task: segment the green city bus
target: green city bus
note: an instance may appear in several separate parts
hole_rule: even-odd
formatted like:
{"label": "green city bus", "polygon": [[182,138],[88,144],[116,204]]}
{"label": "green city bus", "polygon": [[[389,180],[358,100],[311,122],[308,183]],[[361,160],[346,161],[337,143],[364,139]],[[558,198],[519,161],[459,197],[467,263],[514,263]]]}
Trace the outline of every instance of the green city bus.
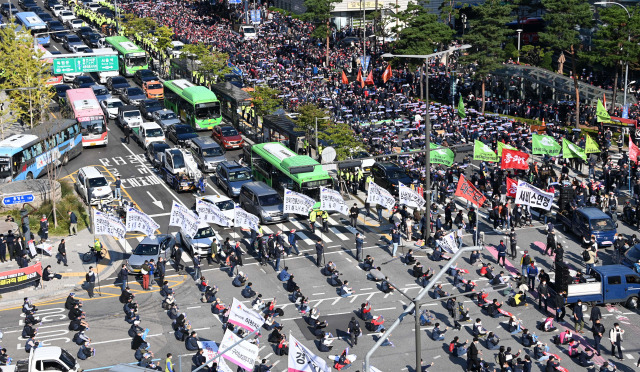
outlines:
{"label": "green city bus", "polygon": [[146,52],[137,46],[127,38],[123,36],[112,36],[105,39],[106,43],[118,52],[118,56],[121,75],[130,77],[134,75],[135,71],[149,68],[147,56]]}
{"label": "green city bus", "polygon": [[165,88],[165,97],[164,101],[165,107],[174,111],[184,122],[189,124],[197,130],[209,130],[215,126],[220,124],[222,120],[220,103],[216,96],[212,91],[205,87],[196,85],[184,79],[166,81],[163,83]]}
{"label": "green city bus", "polygon": [[[285,188],[308,195],[316,200],[319,200],[320,187],[332,188],[333,184],[333,180],[327,171],[323,170],[321,164],[307,155],[298,155],[294,152],[279,142],[269,142],[251,146],[251,151],[250,164],[255,179],[259,181],[263,181],[283,194]],[[293,170],[294,167],[302,167]]]}

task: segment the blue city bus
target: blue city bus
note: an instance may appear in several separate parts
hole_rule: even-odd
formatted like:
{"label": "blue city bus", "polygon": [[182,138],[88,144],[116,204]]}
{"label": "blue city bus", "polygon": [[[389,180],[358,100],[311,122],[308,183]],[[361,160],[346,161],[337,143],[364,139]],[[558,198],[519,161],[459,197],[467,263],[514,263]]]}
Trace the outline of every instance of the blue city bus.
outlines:
{"label": "blue city bus", "polygon": [[23,133],[13,135],[0,142],[0,182],[4,183],[9,182],[37,178],[47,173],[47,165],[53,161],[58,165],[65,165],[72,159],[78,156],[83,150],[80,124],[75,120],[64,119],[49,123],[44,123]]}
{"label": "blue city bus", "polygon": [[32,36],[36,37],[36,34],[39,34],[36,39],[38,43],[44,46],[48,46],[50,43],[50,35],[47,33],[48,29],[47,25],[38,15],[33,12],[20,12],[15,15],[16,21],[17,24],[22,26],[32,34]]}

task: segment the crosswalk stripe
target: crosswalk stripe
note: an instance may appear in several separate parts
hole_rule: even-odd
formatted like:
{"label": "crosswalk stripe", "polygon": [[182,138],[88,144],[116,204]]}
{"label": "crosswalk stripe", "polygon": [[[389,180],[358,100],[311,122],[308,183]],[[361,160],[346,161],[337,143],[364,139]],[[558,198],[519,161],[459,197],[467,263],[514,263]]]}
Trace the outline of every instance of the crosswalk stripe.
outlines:
{"label": "crosswalk stripe", "polygon": [[290,220],[290,221],[294,226],[297,230],[307,229],[306,228],[308,227],[303,225],[303,224],[296,220]]}
{"label": "crosswalk stripe", "polygon": [[330,230],[337,236],[342,240],[349,240],[349,237],[348,237],[344,234],[339,231],[336,227],[330,227]]}
{"label": "crosswalk stripe", "polygon": [[339,225],[341,225],[341,223],[337,221],[335,221],[330,215],[328,219],[329,224],[334,226]]}
{"label": "crosswalk stripe", "polygon": [[274,232],[268,227],[264,225],[261,227],[263,228],[263,232],[266,234],[274,234]]}
{"label": "crosswalk stripe", "polygon": [[312,239],[308,237],[305,233],[301,231],[297,231],[296,233],[305,243],[309,245],[313,245],[314,243]]}

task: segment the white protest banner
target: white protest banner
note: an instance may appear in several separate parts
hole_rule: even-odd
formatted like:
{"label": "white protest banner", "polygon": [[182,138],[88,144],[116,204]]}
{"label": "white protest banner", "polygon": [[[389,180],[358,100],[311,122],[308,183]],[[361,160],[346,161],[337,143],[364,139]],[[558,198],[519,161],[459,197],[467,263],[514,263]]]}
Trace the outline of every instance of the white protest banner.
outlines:
{"label": "white protest banner", "polygon": [[458,248],[458,243],[455,236],[455,232],[453,232],[443,237],[440,241],[441,247],[447,251],[448,252],[453,254],[454,253],[458,251],[459,247]]}
{"label": "white protest banner", "polygon": [[392,194],[385,189],[379,186],[372,181],[370,181],[368,189],[367,199],[366,201],[372,205],[378,204],[389,210],[390,210],[394,207],[396,203],[395,199]]}
{"label": "white protest banner", "polygon": [[224,335],[222,342],[220,344],[219,349],[223,351],[227,349],[237,342],[241,341],[241,342],[223,354],[222,357],[234,364],[248,371],[252,371],[255,367],[255,362],[258,356],[259,348],[258,346],[246,340],[242,341],[242,339],[230,330],[227,330]]}
{"label": "white protest banner", "polygon": [[250,229],[255,231],[259,231],[259,225],[260,221],[259,217],[247,212],[238,205],[236,205],[234,218],[235,226],[237,226]]}
{"label": "white protest banner", "polygon": [[186,207],[180,204],[174,200],[172,206],[170,217],[169,226],[179,226],[182,230],[187,236],[192,237],[196,234],[199,217],[193,212]]}
{"label": "white protest banner", "polygon": [[519,181],[517,187],[515,200],[515,204],[528,205],[531,207],[540,208],[547,210],[550,210],[553,204],[554,194],[552,193],[545,192],[523,181]]}
{"label": "white protest banner", "polygon": [[246,307],[243,303],[234,298],[232,304],[229,315],[228,321],[233,324],[251,331],[261,328],[264,323],[264,318],[259,314],[250,308]]}
{"label": "white protest banner", "polygon": [[126,229],[125,225],[121,222],[119,218],[112,216],[96,210],[94,210],[93,226],[94,230],[94,235],[109,235],[120,239],[124,239],[126,233]]}
{"label": "white protest banner", "polygon": [[[198,345],[204,352],[204,356],[207,361],[213,359],[217,354],[219,349],[217,344],[213,341],[198,341]],[[217,372],[235,372],[227,365],[225,361],[218,357],[217,362],[218,368]],[[213,362],[211,362],[207,365],[210,367],[212,366]]]}
{"label": "white protest banner", "polygon": [[320,197],[321,205],[321,209],[325,211],[337,211],[345,215],[349,214],[348,213],[348,207],[345,202],[339,191],[334,190],[323,187],[321,187]]}
{"label": "white protest banner", "polygon": [[332,370],[330,368],[322,358],[313,353],[290,334],[289,343],[288,366],[287,372],[328,372]]}
{"label": "white protest banner", "polygon": [[316,201],[308,196],[285,188],[284,197],[284,213],[288,213],[304,215],[308,215],[311,210],[316,202]]}
{"label": "white protest banner", "polygon": [[126,231],[137,231],[142,233],[148,236],[154,235],[155,231],[159,229],[160,226],[150,217],[146,214],[132,207],[128,207],[126,215]]}
{"label": "white protest banner", "polygon": [[196,203],[196,211],[202,221],[209,223],[214,223],[220,226],[227,227],[233,225],[227,216],[215,205],[199,198]]}
{"label": "white protest banner", "polygon": [[410,188],[399,182],[399,204],[401,205],[403,204],[409,207],[416,208],[422,208],[426,203],[423,197],[414,191]]}

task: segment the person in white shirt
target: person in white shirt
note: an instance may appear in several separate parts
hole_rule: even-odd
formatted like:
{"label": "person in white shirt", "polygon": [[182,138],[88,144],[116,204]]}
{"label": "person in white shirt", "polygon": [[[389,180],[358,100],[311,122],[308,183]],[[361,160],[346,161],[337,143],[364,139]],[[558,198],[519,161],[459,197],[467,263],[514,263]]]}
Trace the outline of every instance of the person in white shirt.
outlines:
{"label": "person in white shirt", "polygon": [[625,331],[619,327],[619,323],[614,323],[614,327],[610,330],[609,334],[609,338],[611,343],[611,354],[615,356],[615,349],[617,346],[618,352],[618,359],[623,360],[621,348],[621,344]]}

